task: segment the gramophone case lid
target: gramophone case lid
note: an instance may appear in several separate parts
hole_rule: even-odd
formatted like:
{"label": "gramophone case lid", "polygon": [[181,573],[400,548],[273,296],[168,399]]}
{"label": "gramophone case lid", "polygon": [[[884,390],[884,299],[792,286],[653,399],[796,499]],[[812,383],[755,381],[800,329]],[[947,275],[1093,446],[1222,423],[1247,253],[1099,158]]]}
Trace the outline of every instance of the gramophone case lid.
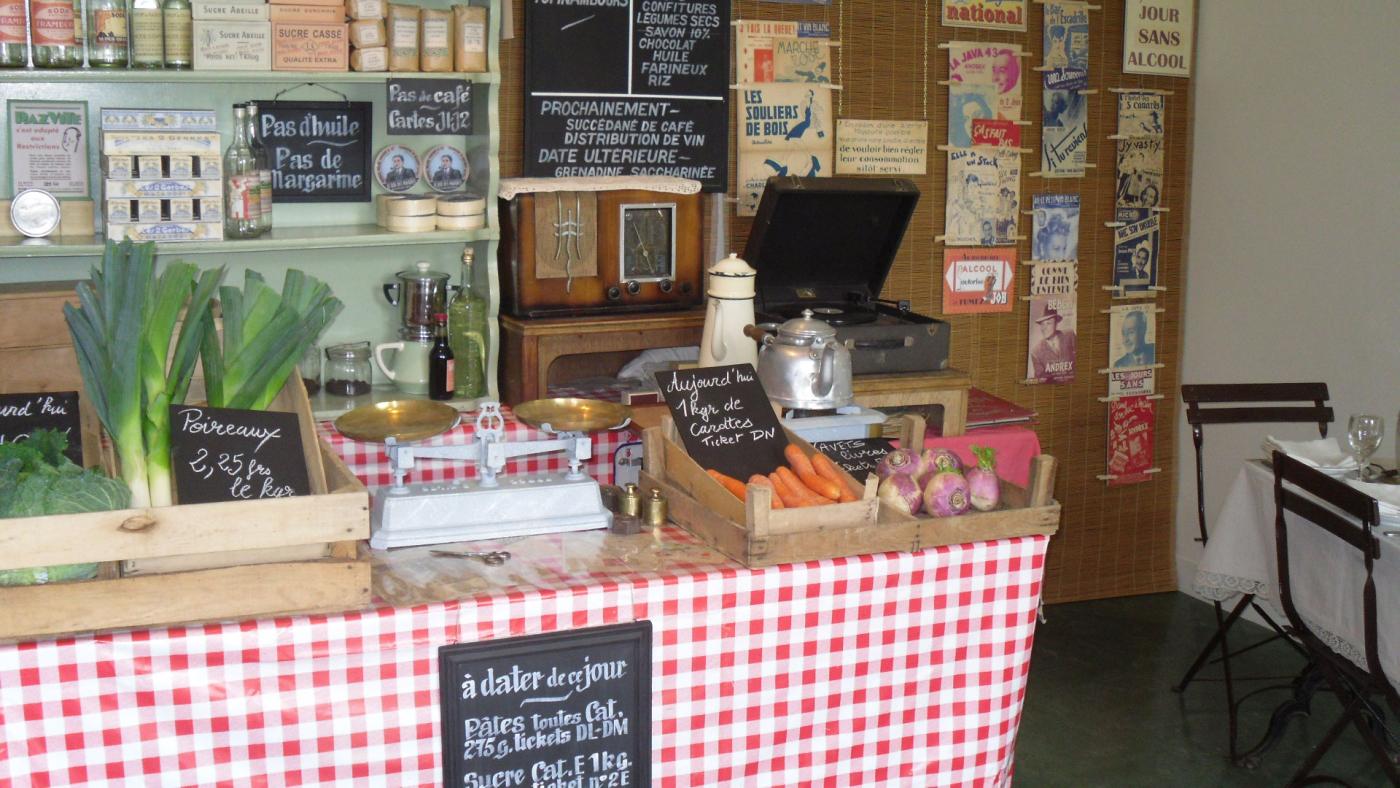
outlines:
{"label": "gramophone case lid", "polygon": [[763,308],[803,301],[849,301],[851,293],[863,300],[877,297],[894,261],[921,193],[911,179],[850,177],[816,178],[786,176],[770,178],[762,195],[743,256],[758,272],[756,289]]}

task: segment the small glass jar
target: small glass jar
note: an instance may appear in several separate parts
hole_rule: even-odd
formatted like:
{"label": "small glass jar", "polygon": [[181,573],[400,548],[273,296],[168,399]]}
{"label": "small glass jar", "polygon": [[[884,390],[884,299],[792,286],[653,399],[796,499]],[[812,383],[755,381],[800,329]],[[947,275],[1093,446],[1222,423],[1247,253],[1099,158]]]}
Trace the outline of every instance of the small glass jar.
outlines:
{"label": "small glass jar", "polygon": [[363,341],[329,346],[326,350],[326,361],[323,372],[323,387],[328,394],[350,397],[367,395],[370,391],[372,371],[370,357],[371,350],[369,341]]}
{"label": "small glass jar", "polygon": [[299,372],[308,395],[313,396],[318,393],[321,387],[322,358],[321,349],[314,344],[306,348],[298,364]]}

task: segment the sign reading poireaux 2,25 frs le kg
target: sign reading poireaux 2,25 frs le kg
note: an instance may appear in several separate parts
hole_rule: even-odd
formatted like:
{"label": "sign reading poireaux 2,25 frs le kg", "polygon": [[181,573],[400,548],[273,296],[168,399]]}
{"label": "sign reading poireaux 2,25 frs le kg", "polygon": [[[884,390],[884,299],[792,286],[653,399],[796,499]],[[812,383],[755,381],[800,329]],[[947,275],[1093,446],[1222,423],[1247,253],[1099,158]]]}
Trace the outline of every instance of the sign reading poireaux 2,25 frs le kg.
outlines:
{"label": "sign reading poireaux 2,25 frs le kg", "polygon": [[525,7],[525,175],[537,177],[667,175],[700,180],[707,192],[727,190],[729,3],[718,0],[527,0]]}

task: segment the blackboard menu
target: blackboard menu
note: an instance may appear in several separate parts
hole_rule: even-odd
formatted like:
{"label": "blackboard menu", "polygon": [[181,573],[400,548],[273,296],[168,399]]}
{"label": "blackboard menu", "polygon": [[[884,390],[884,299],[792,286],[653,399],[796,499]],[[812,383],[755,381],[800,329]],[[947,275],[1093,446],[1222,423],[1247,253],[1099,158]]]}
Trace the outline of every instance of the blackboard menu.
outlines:
{"label": "blackboard menu", "polygon": [[728,184],[728,121],[729,3],[721,0],[618,0],[583,2],[576,0],[525,0],[525,175],[541,177],[631,175],[668,175],[700,180],[706,191],[724,192]]}
{"label": "blackboard menu", "polygon": [[373,117],[372,102],[301,102],[276,101],[260,105],[259,125],[273,173],[274,203],[368,201],[370,197]]}
{"label": "blackboard menu", "polygon": [[571,786],[575,788],[643,788],[650,785],[651,623],[643,622],[440,647],[439,651],[444,786]]}
{"label": "blackboard menu", "polygon": [[814,444],[815,448],[842,467],[858,481],[863,483],[883,457],[894,449],[892,441],[882,438],[857,439],[819,442]]}
{"label": "blackboard menu", "polygon": [[727,366],[656,372],[656,378],[686,450],[692,459],[703,468],[716,470],[741,481],[756,473],[767,475],[786,462],[783,453],[788,441],[753,366],[745,364]]}
{"label": "blackboard menu", "polygon": [[13,442],[25,439],[36,429],[49,429],[64,433],[69,440],[65,454],[75,464],[82,465],[82,455],[78,392],[46,392],[42,393],[23,393],[0,395],[0,444]]}
{"label": "blackboard menu", "polygon": [[472,134],[472,82],[461,79],[392,79],[387,82],[386,122],[388,134],[418,135]]}
{"label": "blackboard menu", "polygon": [[226,409],[180,405],[170,407],[171,463],[178,501],[183,504],[276,498],[311,494],[297,417],[293,413]]}

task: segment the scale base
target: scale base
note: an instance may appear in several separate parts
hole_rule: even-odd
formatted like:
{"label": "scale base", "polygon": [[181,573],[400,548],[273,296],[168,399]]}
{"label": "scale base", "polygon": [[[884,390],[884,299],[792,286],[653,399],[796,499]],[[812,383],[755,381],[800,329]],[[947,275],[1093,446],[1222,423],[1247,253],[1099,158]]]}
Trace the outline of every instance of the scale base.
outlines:
{"label": "scale base", "polygon": [[598,483],[589,477],[569,480],[564,473],[500,476],[496,487],[482,487],[476,480],[460,480],[453,482],[407,484],[398,493],[391,487],[378,488],[373,495],[371,548],[379,549],[607,528],[613,516],[603,505]]}

